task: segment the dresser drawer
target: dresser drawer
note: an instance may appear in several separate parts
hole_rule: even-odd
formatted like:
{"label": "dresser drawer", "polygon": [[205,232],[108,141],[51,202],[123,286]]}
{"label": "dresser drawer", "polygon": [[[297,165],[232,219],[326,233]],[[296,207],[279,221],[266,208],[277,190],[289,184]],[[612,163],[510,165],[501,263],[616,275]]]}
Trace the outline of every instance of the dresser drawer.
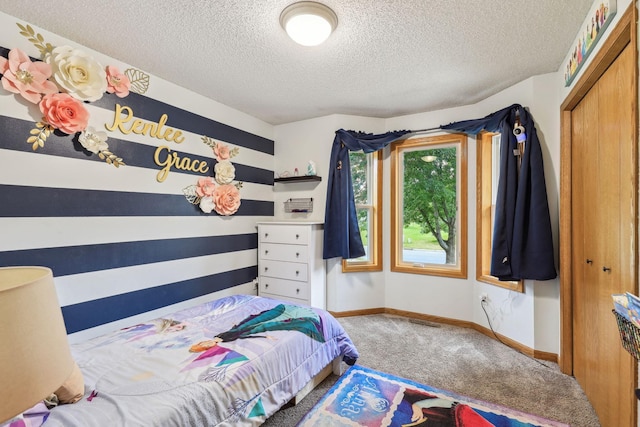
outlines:
{"label": "dresser drawer", "polygon": [[259,258],[262,260],[274,260],[296,262],[308,262],[308,246],[279,244],[275,243],[262,243],[260,247]]}
{"label": "dresser drawer", "polygon": [[283,297],[293,298],[303,300],[307,300],[309,297],[309,287],[307,283],[271,277],[261,276],[259,282],[259,290],[260,294],[271,294]]}
{"label": "dresser drawer", "polygon": [[266,276],[307,282],[308,277],[308,264],[270,260],[260,260],[259,273],[262,276]]}
{"label": "dresser drawer", "polygon": [[290,226],[262,225],[259,229],[259,241],[262,243],[279,243],[292,244],[307,245],[310,239],[309,234],[309,228],[305,226],[298,226],[294,225]]}
{"label": "dresser drawer", "polygon": [[258,292],[260,296],[270,297],[274,299],[299,303],[324,309],[326,305],[326,265],[322,257],[323,227],[321,223],[298,221],[275,221],[257,223],[258,239],[257,259],[258,265]]}
{"label": "dresser drawer", "polygon": [[287,296],[267,293],[266,292],[264,293],[260,293],[260,297],[261,296],[274,299],[281,301],[290,302],[297,304],[304,305],[310,305],[310,304],[309,300],[294,298],[292,298]]}

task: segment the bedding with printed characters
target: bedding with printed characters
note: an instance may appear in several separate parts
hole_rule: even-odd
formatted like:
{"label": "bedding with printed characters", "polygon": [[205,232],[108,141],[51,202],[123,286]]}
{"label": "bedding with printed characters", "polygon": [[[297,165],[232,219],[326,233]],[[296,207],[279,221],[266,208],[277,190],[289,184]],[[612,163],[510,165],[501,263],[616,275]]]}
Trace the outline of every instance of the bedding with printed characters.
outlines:
{"label": "bedding with printed characters", "polygon": [[85,377],[85,394],[78,403],[52,408],[46,426],[103,426],[106,419],[114,425],[164,426],[169,425],[224,425],[245,426],[258,425],[288,401],[337,356],[349,364],[354,364],[359,354],[345,331],[331,315],[323,310],[255,296],[237,295],[202,304],[149,322],[136,325],[72,346],[72,352]]}

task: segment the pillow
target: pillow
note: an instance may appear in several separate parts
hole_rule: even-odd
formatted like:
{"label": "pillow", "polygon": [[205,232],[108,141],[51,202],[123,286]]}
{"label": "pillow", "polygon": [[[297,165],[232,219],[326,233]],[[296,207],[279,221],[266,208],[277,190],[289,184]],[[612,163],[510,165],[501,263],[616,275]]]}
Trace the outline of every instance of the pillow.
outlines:
{"label": "pillow", "polygon": [[67,404],[74,403],[81,399],[84,394],[84,383],[82,374],[77,364],[74,361],[74,366],[71,374],[63,384],[54,393],[58,398],[60,404]]}

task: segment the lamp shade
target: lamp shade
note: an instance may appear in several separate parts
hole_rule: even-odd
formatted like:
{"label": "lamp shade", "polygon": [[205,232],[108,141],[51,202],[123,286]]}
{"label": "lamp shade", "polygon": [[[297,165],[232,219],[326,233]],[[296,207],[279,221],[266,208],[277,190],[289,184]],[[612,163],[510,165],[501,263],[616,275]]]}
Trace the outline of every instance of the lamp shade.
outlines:
{"label": "lamp shade", "polygon": [[0,375],[2,386],[0,390],[0,423],[6,421],[30,408],[54,392],[67,380],[75,366],[68,343],[67,335],[56,293],[51,269],[43,267],[2,267],[0,272]]}
{"label": "lamp shade", "polygon": [[280,16],[280,24],[287,33],[295,42],[304,46],[316,46],[324,42],[331,34],[336,27],[338,22],[336,14],[328,7],[320,3],[309,1],[301,1],[290,5],[283,10]]}

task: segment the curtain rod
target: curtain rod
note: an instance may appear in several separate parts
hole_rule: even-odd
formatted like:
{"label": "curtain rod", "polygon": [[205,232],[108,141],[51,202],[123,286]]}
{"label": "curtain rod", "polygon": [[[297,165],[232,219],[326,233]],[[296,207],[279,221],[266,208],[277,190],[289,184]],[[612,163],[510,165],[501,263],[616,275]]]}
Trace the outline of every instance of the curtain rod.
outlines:
{"label": "curtain rod", "polygon": [[413,134],[421,133],[425,133],[433,131],[442,130],[442,129],[439,125],[438,127],[428,128],[416,130],[411,130],[410,133]]}

